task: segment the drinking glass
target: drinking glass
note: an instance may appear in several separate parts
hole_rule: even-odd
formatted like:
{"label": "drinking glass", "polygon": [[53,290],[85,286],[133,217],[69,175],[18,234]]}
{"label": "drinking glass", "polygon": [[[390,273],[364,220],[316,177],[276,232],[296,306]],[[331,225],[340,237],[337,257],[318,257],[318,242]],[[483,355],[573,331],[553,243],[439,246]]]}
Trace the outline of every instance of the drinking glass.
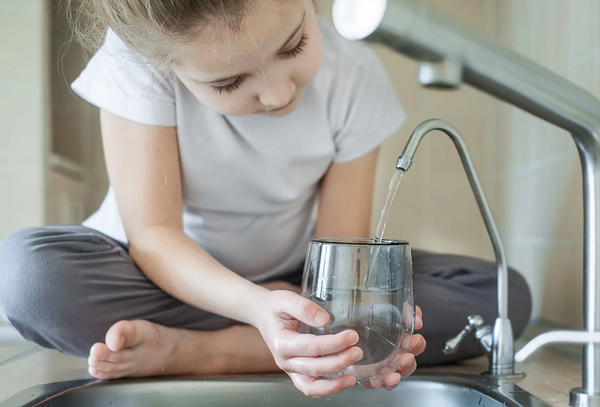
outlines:
{"label": "drinking glass", "polygon": [[395,240],[385,240],[375,243],[373,239],[314,239],[310,242],[304,270],[302,285],[302,295],[316,303],[329,313],[330,319],[326,326],[318,328],[301,325],[300,332],[318,335],[336,334],[345,330],[355,330],[359,336],[358,346],[363,350],[363,358],[343,371],[323,377],[330,379],[346,374],[352,374],[360,381],[376,381],[397,370],[401,356],[408,351],[409,341],[414,332],[415,311],[414,306],[412,261],[409,242]]}

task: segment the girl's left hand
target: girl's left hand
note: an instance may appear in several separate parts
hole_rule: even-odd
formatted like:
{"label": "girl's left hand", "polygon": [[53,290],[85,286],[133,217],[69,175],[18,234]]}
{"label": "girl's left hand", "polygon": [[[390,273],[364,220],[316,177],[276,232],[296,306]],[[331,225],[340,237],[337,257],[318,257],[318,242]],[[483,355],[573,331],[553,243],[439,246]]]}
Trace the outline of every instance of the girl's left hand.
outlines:
{"label": "girl's left hand", "polygon": [[[382,387],[388,390],[392,390],[399,384],[401,377],[410,375],[415,371],[417,366],[415,357],[421,354],[426,349],[426,342],[422,335],[416,334],[410,338],[408,353],[401,356],[398,370],[374,384],[368,381],[358,383],[365,388],[377,388]],[[422,313],[421,308],[417,306],[416,309],[415,330],[419,330],[423,328]]]}
{"label": "girl's left hand", "polygon": [[[379,380],[375,385],[368,381],[358,383],[365,388],[377,388],[382,387],[388,390],[393,390],[399,383],[402,376],[406,377],[412,374],[417,368],[415,357],[421,354],[426,349],[426,342],[422,335],[418,334],[410,336],[409,349],[408,353],[401,356],[398,370],[385,378]],[[287,290],[300,294],[300,288],[283,281],[275,281],[275,282],[259,284],[271,290]],[[415,308],[415,330],[419,330],[423,328],[422,310],[417,305]],[[412,309],[410,310],[405,310],[404,318],[412,318]]]}

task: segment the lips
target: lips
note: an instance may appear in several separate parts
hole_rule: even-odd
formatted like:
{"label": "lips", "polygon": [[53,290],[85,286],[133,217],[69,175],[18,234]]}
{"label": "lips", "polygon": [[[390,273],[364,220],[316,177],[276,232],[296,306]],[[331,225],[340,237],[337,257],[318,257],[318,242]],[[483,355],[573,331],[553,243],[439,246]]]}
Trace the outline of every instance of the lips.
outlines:
{"label": "lips", "polygon": [[283,110],[290,106],[295,100],[296,98],[294,97],[287,105],[280,108],[268,110],[271,112],[274,112]]}

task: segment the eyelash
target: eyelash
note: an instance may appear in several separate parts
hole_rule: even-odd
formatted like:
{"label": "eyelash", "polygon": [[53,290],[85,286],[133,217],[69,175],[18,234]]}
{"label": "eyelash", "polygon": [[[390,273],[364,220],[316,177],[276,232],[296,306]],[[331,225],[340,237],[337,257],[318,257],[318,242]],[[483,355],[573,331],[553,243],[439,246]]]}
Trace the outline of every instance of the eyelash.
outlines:
{"label": "eyelash", "polygon": [[305,47],[307,43],[308,37],[306,34],[302,34],[302,35],[297,45],[292,49],[291,50],[281,54],[284,58],[291,58],[296,57],[300,54],[301,54]]}
{"label": "eyelash", "polygon": [[[213,90],[219,95],[225,93],[231,93],[238,89],[245,80],[245,76],[239,76],[235,81],[230,84],[223,86],[212,86]],[[280,55],[285,58],[294,58],[302,53],[307,43],[308,37],[306,34],[302,34],[302,35],[297,45],[291,50],[281,54]]]}
{"label": "eyelash", "polygon": [[212,86],[213,90],[219,95],[225,92],[226,93],[231,93],[239,88],[245,79],[245,76],[240,76],[235,79],[235,81],[227,85],[223,86]]}

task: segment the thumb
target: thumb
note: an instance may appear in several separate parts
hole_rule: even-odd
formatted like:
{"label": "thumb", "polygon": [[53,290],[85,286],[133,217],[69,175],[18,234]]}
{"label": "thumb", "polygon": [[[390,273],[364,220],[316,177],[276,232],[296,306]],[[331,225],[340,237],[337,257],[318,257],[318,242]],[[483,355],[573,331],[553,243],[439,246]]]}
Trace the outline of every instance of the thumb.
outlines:
{"label": "thumb", "polygon": [[294,318],[308,325],[315,327],[321,327],[326,325],[330,318],[328,313],[320,306],[306,298],[299,295],[295,295],[293,301],[287,301],[284,310],[285,312]]}

